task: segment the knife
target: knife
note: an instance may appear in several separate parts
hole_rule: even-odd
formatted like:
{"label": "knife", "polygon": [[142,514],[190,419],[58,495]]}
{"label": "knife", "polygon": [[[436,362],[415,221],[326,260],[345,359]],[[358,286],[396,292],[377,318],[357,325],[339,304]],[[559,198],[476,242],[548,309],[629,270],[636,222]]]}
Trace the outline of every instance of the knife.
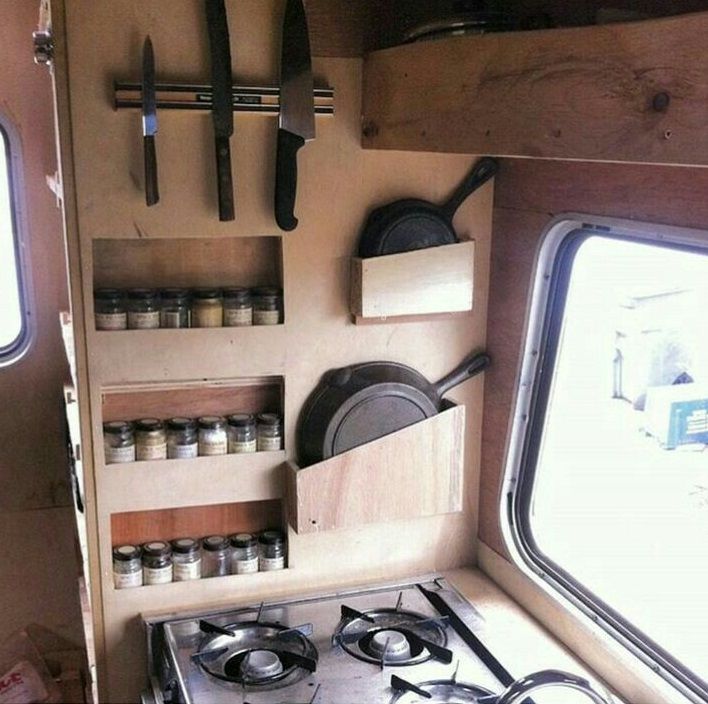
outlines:
{"label": "knife", "polygon": [[313,80],[307,22],[302,0],[287,0],[283,26],[280,73],[280,106],[276,161],[275,206],[276,221],[280,228],[287,231],[293,230],[299,224],[294,212],[297,183],[297,153],[307,140],[315,139],[315,116],[313,90]]}
{"label": "knife", "polygon": [[151,40],[147,35],[143,46],[142,69],[142,117],[144,158],[145,192],[146,204],[150,206],[155,205],[159,200],[157,160],[156,156],[155,137],[157,129],[154,52]]}
{"label": "knife", "polygon": [[206,0],[206,15],[209,34],[212,86],[212,113],[215,141],[218,189],[219,221],[231,221],[235,219],[230,147],[230,139],[234,130],[232,98],[232,78],[229,34],[224,0]]}

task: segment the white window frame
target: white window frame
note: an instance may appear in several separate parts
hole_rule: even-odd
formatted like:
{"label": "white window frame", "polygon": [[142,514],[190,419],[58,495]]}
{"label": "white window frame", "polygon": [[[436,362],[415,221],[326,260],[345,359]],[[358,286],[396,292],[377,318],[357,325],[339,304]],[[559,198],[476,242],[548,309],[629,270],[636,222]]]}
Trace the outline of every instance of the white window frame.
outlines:
{"label": "white window frame", "polygon": [[36,337],[36,319],[32,292],[29,249],[24,182],[21,153],[21,143],[16,128],[4,115],[0,113],[0,146],[7,151],[8,189],[9,193],[19,300],[21,316],[21,330],[16,339],[10,344],[0,348],[0,374],[2,369],[16,363],[26,356],[32,347]]}
{"label": "white window frame", "polygon": [[536,257],[528,302],[522,352],[515,389],[515,400],[511,416],[499,508],[502,535],[510,555],[516,566],[550,597],[572,613],[579,611],[617,640],[656,673],[665,679],[691,701],[705,702],[707,694],[699,682],[689,681],[663,655],[660,647],[636,636],[620,619],[613,618],[612,610],[574,581],[565,579],[547,566],[531,548],[522,528],[523,494],[529,487],[524,485],[524,457],[529,434],[533,423],[532,417],[544,354],[547,318],[554,291],[554,265],[569,237],[580,231],[652,244],[676,245],[708,252],[708,231],[567,212],[554,218],[543,231]]}

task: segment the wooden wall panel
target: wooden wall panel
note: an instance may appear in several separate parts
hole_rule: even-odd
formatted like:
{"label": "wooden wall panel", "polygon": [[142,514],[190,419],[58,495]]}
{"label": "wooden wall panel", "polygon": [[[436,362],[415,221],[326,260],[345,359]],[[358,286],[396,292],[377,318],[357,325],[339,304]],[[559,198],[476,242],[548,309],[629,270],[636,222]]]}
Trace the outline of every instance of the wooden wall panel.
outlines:
{"label": "wooden wall panel", "polygon": [[499,528],[499,489],[505,453],[509,420],[513,402],[533,262],[542,231],[552,217],[563,212],[576,212],[648,221],[662,224],[708,229],[708,170],[689,168],[519,160],[503,160],[496,186],[490,278],[490,299],[488,317],[488,350],[494,363],[487,372],[483,422],[482,469],[480,489],[480,539],[498,552],[506,554]]}

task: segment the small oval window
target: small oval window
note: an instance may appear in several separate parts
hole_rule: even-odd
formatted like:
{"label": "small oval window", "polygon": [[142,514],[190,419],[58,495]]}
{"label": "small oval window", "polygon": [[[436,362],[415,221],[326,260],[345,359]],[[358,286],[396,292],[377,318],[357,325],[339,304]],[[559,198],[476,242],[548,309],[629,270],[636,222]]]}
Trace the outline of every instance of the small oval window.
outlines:
{"label": "small oval window", "polygon": [[17,173],[14,167],[19,157],[13,152],[14,144],[5,125],[0,120],[0,366],[4,366],[15,361],[25,353],[30,343],[29,311],[27,305],[23,260],[22,243],[19,231],[17,199]]}

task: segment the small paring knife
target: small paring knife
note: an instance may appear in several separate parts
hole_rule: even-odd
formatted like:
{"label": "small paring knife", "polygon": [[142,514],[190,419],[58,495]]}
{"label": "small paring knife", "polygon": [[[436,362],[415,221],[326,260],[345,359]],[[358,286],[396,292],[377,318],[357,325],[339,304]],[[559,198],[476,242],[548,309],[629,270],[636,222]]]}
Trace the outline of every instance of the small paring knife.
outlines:
{"label": "small paring knife", "polygon": [[150,36],[147,36],[143,44],[142,67],[142,121],[144,154],[145,196],[147,206],[155,205],[159,200],[158,175],[155,140],[155,136],[158,130],[156,108],[155,73],[154,53]]}

